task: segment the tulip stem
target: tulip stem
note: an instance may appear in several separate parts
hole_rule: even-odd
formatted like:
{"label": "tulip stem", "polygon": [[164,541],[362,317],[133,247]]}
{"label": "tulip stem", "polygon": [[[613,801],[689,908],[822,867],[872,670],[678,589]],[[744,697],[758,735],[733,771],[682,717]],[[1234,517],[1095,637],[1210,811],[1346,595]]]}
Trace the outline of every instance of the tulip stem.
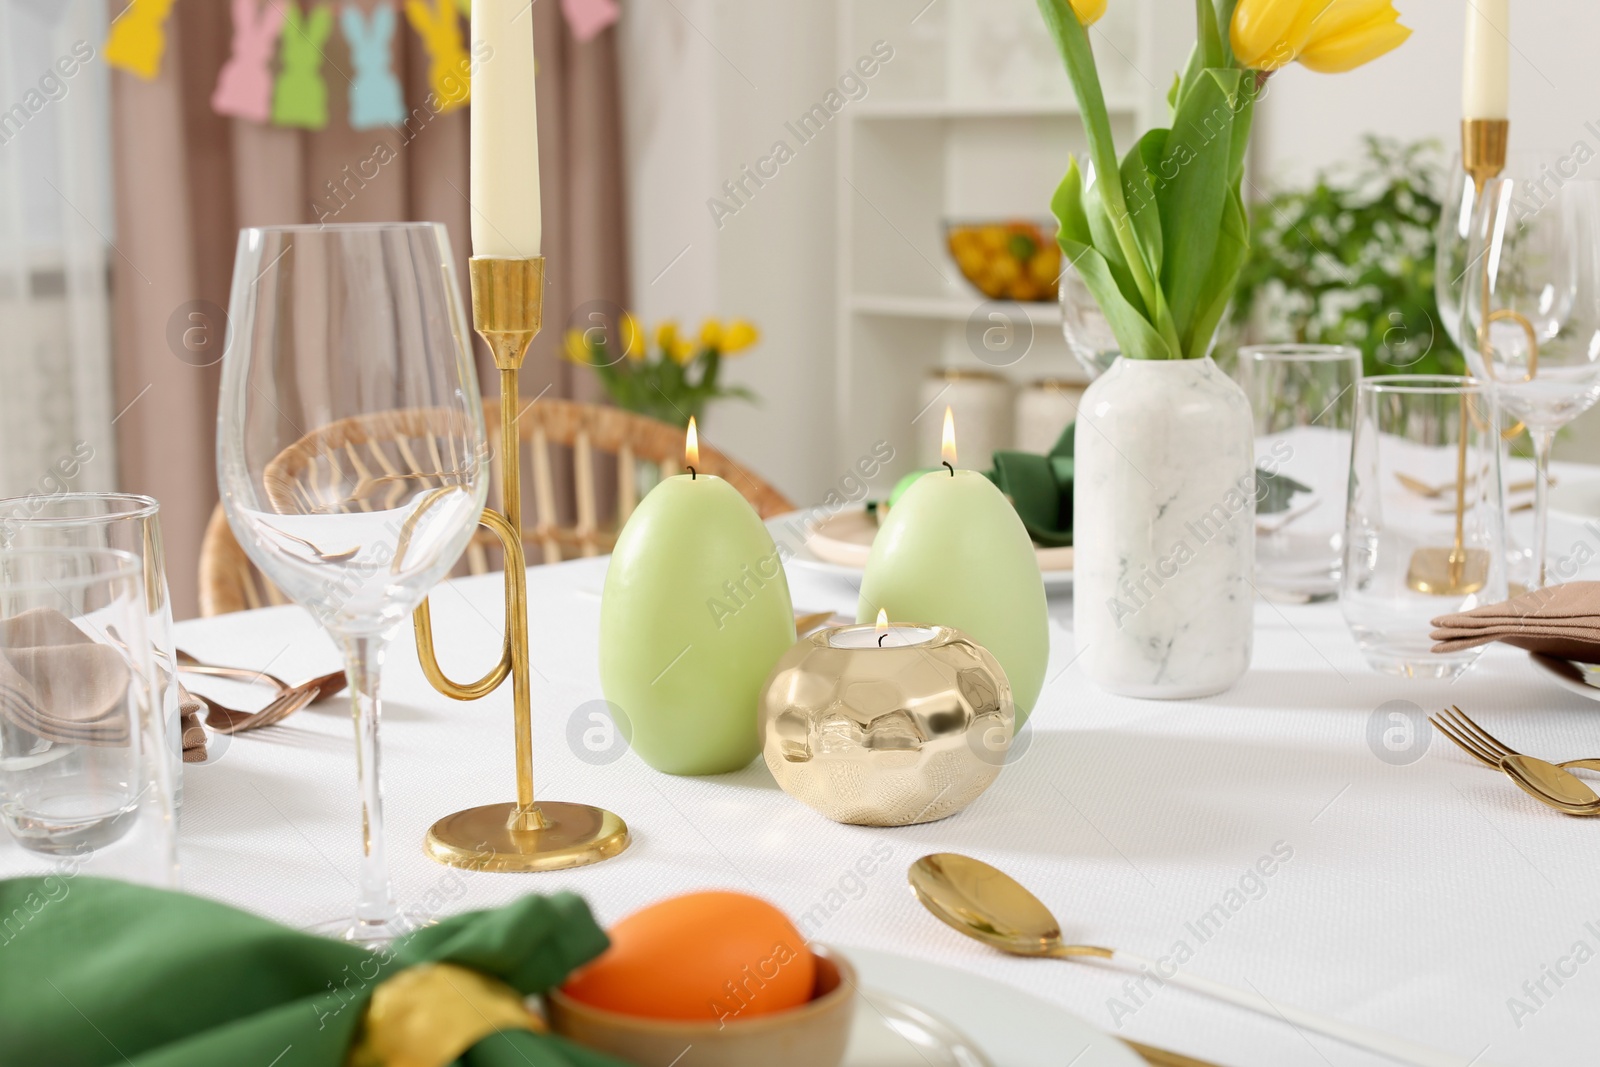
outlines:
{"label": "tulip stem", "polygon": [[1171,358],[1182,358],[1182,347],[1162,291],[1135,233],[1122,187],[1121,173],[1103,94],[1086,29],[1067,0],[1038,0],[1039,7],[1064,59],[1079,107],[1097,176],[1097,186],[1106,215],[1153,327],[1166,343]]}

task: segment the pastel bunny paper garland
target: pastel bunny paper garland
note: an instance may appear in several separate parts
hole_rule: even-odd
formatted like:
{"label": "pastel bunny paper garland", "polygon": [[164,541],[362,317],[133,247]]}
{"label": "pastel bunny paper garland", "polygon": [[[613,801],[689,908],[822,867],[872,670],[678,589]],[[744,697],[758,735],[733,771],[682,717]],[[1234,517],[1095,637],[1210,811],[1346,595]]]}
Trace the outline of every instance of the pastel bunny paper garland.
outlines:
{"label": "pastel bunny paper garland", "polygon": [[[323,71],[336,4],[324,2],[305,15],[296,0],[230,0],[233,28],[231,50],[211,96],[212,109],[219,115],[318,130],[328,122],[328,90]],[[354,68],[349,95],[349,125],[359,130],[404,124],[408,114],[401,85],[394,71],[393,52],[397,16],[390,0],[339,4],[339,20]],[[462,18],[470,18],[471,0],[405,0],[406,17],[430,55],[429,80],[437,113],[458,109],[469,102],[472,61],[463,42]],[[111,24],[103,50],[107,63],[149,81],[159,76],[166,47],[166,23],[177,0],[132,0]],[[577,41],[588,42],[619,19],[619,0],[558,0],[565,19]]]}

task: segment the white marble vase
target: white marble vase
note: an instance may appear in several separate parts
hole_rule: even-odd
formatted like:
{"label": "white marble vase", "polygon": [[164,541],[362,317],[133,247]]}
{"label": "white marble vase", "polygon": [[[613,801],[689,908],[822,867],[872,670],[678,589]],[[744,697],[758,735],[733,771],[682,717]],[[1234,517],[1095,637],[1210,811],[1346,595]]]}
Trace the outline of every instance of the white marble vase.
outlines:
{"label": "white marble vase", "polygon": [[1137,698],[1183,699],[1212,695],[1228,689],[1248,669],[1252,651],[1255,482],[1253,427],[1247,395],[1209,359],[1155,360],[1121,358],[1085,392],[1075,432],[1074,525],[1074,628],[1078,651],[1089,677],[1108,691]]}

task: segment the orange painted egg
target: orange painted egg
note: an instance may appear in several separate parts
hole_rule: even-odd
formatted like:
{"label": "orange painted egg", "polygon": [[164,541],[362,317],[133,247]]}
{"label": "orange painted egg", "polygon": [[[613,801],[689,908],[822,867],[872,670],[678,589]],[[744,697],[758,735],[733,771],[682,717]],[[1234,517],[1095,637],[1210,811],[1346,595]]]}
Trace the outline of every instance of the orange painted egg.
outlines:
{"label": "orange painted egg", "polygon": [[666,1019],[728,1022],[792,1009],[812,999],[816,961],[800,934],[784,913],[761,899],[735,892],[713,891],[683,895],[647,907],[618,922],[609,932],[612,947],[568,980],[562,991],[577,1001],[621,1014]]}

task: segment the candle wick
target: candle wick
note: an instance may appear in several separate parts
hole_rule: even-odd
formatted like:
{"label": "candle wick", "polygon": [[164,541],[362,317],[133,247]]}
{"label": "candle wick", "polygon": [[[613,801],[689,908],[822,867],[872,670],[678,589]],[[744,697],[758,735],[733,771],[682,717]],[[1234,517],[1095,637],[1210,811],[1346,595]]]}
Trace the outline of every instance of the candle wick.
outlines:
{"label": "candle wick", "polygon": [[952,477],[956,474],[952,465],[949,461],[942,461],[942,465],[949,469]]}
{"label": "candle wick", "polygon": [[687,468],[691,474],[691,480],[697,480],[697,475],[696,468],[690,464]]}
{"label": "candle wick", "polygon": [[884,639],[888,636],[887,632],[878,636],[878,645],[881,649]]}

